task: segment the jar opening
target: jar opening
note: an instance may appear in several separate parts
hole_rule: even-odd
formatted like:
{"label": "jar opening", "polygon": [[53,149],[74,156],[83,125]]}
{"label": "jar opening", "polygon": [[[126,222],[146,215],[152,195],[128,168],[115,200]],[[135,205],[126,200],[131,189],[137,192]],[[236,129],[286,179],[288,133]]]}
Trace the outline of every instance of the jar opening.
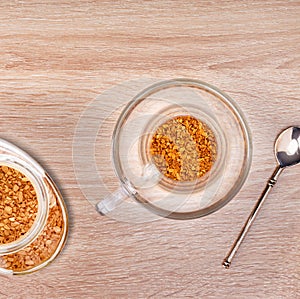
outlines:
{"label": "jar opening", "polygon": [[2,210],[0,217],[0,255],[5,254],[12,253],[30,244],[38,235],[44,227],[48,212],[48,201],[47,194],[42,185],[41,179],[36,176],[32,167],[22,160],[12,156],[6,155],[0,155],[0,203]]}

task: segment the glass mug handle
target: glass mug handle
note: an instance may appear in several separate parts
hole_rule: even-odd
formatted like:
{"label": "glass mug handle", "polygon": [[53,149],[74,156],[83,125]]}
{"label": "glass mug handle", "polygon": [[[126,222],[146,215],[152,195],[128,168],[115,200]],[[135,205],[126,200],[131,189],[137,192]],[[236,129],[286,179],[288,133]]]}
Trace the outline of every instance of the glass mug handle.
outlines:
{"label": "glass mug handle", "polygon": [[101,215],[105,215],[114,210],[118,205],[119,204],[128,197],[130,196],[129,192],[122,186],[120,186],[119,189],[105,197],[104,199],[97,203],[96,208],[96,209]]}
{"label": "glass mug handle", "polygon": [[114,192],[110,194],[96,204],[96,209],[101,215],[105,215],[114,210],[121,202],[127,198],[132,196],[132,195],[136,194],[138,189],[145,189],[150,188],[157,184],[160,180],[161,174],[153,164],[149,163],[144,167],[142,176],[135,180],[135,188],[128,182],[123,184]]}

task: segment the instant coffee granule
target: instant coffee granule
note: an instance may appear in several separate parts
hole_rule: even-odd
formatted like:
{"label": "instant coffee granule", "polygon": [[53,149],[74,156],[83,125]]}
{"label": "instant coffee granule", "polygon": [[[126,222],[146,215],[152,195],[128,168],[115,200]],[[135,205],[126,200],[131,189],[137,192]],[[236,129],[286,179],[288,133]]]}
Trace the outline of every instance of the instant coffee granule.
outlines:
{"label": "instant coffee granule", "polygon": [[160,125],[153,136],[150,145],[150,154],[155,165],[162,174],[168,178],[178,181],[193,181],[203,176],[210,171],[216,159],[217,149],[215,137],[212,131],[206,124],[191,116],[187,115],[175,117]]}
{"label": "instant coffee granule", "polygon": [[5,166],[0,166],[0,245],[10,243],[15,241],[27,233],[33,224],[37,214],[38,208],[38,202],[35,190],[29,179],[24,175],[15,169]]}
{"label": "instant coffee granule", "polygon": [[49,209],[49,214],[46,226],[42,232],[35,241],[23,249],[13,254],[7,255],[0,257],[0,267],[4,268],[4,269],[22,272],[28,270],[37,266],[43,263],[51,258],[56,251],[58,247],[62,237],[64,228],[63,216],[61,207],[59,204],[58,200],[54,198],[54,200]]}
{"label": "instant coffee granule", "polygon": [[[38,202],[36,193],[32,184],[27,177],[15,169],[5,166],[0,167],[0,245],[16,241],[22,236],[26,234],[35,221],[38,209]],[[49,211],[46,225],[43,230],[39,235],[31,244],[17,252],[12,254],[0,256],[0,268],[21,272],[31,269],[47,261],[53,256],[57,249],[64,233],[64,223],[62,210],[59,201],[54,193],[49,191],[50,200]]]}

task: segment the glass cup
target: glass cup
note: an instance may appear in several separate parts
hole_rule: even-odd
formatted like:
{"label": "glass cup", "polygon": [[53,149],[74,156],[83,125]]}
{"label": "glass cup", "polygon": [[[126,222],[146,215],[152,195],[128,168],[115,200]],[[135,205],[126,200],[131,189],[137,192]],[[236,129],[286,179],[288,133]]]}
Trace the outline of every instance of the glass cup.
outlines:
{"label": "glass cup", "polygon": [[[250,132],[243,114],[234,101],[227,95],[211,85],[197,80],[181,79],[161,81],[147,88],[134,97],[127,105],[121,114],[116,124],[112,138],[112,158],[115,172],[120,182],[120,188],[102,200],[96,206],[98,212],[103,215],[109,214],[121,203],[129,198],[132,198],[147,209],[160,216],[175,219],[193,219],[207,215],[219,209],[231,200],[238,192],[244,184],[250,169],[252,154],[252,144]],[[212,167],[206,174],[192,181],[183,181],[173,180],[165,176],[154,162],[150,152],[151,141],[158,128],[170,120],[181,116],[189,116],[202,122],[213,134],[217,153]]]}

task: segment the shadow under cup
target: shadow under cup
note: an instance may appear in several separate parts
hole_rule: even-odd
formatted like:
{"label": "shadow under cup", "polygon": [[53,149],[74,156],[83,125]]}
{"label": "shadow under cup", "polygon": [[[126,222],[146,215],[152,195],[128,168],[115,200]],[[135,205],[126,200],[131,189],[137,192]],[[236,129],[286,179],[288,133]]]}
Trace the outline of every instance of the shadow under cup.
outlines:
{"label": "shadow under cup", "polygon": [[[96,207],[100,213],[105,214],[117,206],[118,202],[129,197],[133,198],[147,209],[160,216],[175,219],[192,219],[207,215],[219,209],[231,200],[241,188],[247,177],[251,162],[252,147],[249,129],[241,112],[235,103],[226,95],[214,87],[200,81],[183,79],[176,79],[162,82],[151,86],[140,93],[127,105],[120,116],[115,128],[113,136],[113,161],[116,173],[121,183],[120,189],[99,203]],[[151,141],[155,133],[160,126],[170,120],[181,116],[189,116],[202,122],[213,134],[216,147],[216,155],[210,170],[202,176],[194,180],[188,181],[173,180],[165,176],[153,162],[150,152]]]}

